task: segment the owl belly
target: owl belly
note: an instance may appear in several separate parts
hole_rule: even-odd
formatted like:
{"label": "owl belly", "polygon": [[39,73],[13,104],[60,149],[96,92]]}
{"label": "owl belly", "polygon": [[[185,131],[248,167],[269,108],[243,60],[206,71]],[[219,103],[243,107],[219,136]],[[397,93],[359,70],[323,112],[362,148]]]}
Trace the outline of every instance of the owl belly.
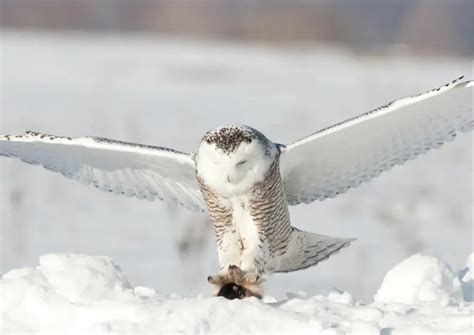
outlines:
{"label": "owl belly", "polygon": [[232,219],[233,225],[236,231],[241,248],[240,263],[240,268],[244,271],[254,271],[256,267],[260,267],[260,272],[263,272],[263,268],[269,255],[268,246],[266,242],[262,242],[256,223],[249,210],[249,201],[251,201],[248,196],[244,196],[236,196],[230,199],[232,208]]}

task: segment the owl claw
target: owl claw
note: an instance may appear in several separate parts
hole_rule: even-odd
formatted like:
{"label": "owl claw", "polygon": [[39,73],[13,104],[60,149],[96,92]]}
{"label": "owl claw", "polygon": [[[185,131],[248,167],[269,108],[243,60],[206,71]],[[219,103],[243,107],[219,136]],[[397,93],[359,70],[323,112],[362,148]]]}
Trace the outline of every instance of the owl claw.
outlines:
{"label": "owl claw", "polygon": [[260,277],[254,273],[247,273],[243,271],[236,265],[229,265],[227,273],[208,276],[208,282],[218,287],[218,296],[223,296],[229,299],[240,299],[253,296],[256,297],[261,298],[261,289],[258,284]]}
{"label": "owl claw", "polygon": [[231,281],[237,281],[245,275],[245,273],[238,267],[234,265],[230,265],[228,270],[228,274],[227,275]]}
{"label": "owl claw", "polygon": [[243,277],[242,276],[242,281],[248,285],[251,284],[256,284],[258,281],[260,277],[257,275],[253,273],[245,273]]}
{"label": "owl claw", "polygon": [[226,281],[226,276],[224,275],[218,274],[216,275],[208,276],[207,279],[210,284],[217,285],[223,285]]}

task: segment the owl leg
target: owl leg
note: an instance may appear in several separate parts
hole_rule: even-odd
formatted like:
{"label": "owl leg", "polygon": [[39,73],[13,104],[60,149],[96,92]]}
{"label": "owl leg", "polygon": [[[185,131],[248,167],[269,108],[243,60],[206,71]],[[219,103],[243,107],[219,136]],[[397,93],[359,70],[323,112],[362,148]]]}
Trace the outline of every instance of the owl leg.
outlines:
{"label": "owl leg", "polygon": [[229,229],[223,233],[222,237],[217,239],[217,247],[219,263],[219,271],[221,275],[226,275],[230,265],[240,265],[240,260],[242,256],[242,249],[240,240],[240,236],[236,230],[231,230]]}
{"label": "owl leg", "polygon": [[[239,262],[229,266],[227,274],[224,280],[224,285],[222,285],[218,295],[224,295],[229,292],[232,297],[236,292],[240,294],[245,294],[244,297],[254,296],[260,298],[262,297],[261,279],[265,266],[268,253],[268,249],[262,242],[259,236],[256,228],[252,225],[241,232],[241,256]],[[230,289],[235,291],[230,293]]]}
{"label": "owl leg", "polygon": [[229,268],[234,265],[240,264],[240,262],[242,251],[240,240],[240,236],[235,229],[229,229],[227,230],[217,230],[216,233],[217,248],[220,267],[219,268],[219,274],[208,276],[208,282],[219,287],[227,283],[231,282],[229,275]]}
{"label": "owl leg", "polygon": [[[216,233],[217,241],[220,270],[219,274],[208,277],[208,281],[215,286],[216,291],[216,295],[225,297],[229,299],[241,298],[253,296],[261,298],[261,290],[258,284],[259,277],[259,272],[255,271],[256,267],[253,261],[254,257],[249,255],[243,255],[249,250],[245,250],[241,236],[235,229],[229,230],[220,235]],[[252,267],[245,265],[244,259],[251,259]],[[247,267],[245,269],[241,268],[243,264]]]}
{"label": "owl leg", "polygon": [[243,251],[241,259],[240,268],[240,281],[248,285],[252,285],[258,282],[261,277],[262,277],[264,266],[266,263],[266,253],[263,246],[258,242],[247,244]]}

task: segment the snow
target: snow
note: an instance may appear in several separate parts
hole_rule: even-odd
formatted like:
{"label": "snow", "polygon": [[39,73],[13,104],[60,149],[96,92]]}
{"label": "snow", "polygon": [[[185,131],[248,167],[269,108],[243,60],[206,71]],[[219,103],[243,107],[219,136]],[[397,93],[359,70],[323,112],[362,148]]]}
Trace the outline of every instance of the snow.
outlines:
{"label": "snow", "polygon": [[382,302],[413,304],[424,302],[440,302],[446,305],[450,302],[452,298],[459,294],[459,290],[461,284],[455,273],[445,264],[433,256],[427,256],[416,254],[407,259],[390,270],[385,277],[381,286],[375,296],[375,300]]}
{"label": "snow", "polygon": [[466,268],[460,271],[458,276],[461,281],[462,288],[462,292],[463,296],[466,301],[474,301],[474,253],[471,253],[466,263]]}
{"label": "snow", "polygon": [[[423,92],[462,75],[473,79],[472,59],[451,57],[419,57],[411,55],[368,56],[329,46],[279,47],[182,39],[122,33],[118,35],[58,34],[2,31],[1,106],[0,133],[20,133],[30,129],[59,135],[74,136],[93,135],[168,147],[188,152],[196,151],[201,137],[207,130],[224,124],[241,123],[253,126],[277,143],[289,143],[330,125],[367,111],[402,96]],[[159,201],[149,202],[115,196],[84,186],[40,168],[11,159],[0,158],[0,274],[15,268],[35,265],[40,255],[47,253],[76,253],[109,255],[120,264],[134,285],[154,288],[164,296],[175,292],[184,298],[207,293],[207,276],[215,273],[218,266],[212,230],[206,217],[171,207]],[[306,301],[315,295],[327,294],[334,287],[351,294],[355,301],[371,301],[388,270],[413,253],[431,254],[444,260],[455,269],[464,268],[465,258],[472,250],[472,135],[460,135],[453,143],[381,176],[371,182],[334,199],[290,208],[292,224],[302,230],[333,236],[357,237],[357,241],[337,255],[313,268],[293,273],[273,275],[266,283],[266,291],[280,301],[287,292],[307,291]],[[467,283],[463,283],[463,293],[470,293]]]}
{"label": "snow", "polygon": [[[2,305],[2,334],[12,334],[18,332],[25,334],[100,334],[173,333],[178,332],[188,334],[217,333],[245,333],[249,334],[267,332],[335,335],[348,334],[435,334],[444,333],[471,334],[474,304],[466,302],[452,292],[456,285],[442,288],[453,298],[447,305],[443,294],[432,295],[429,300],[416,298],[404,303],[380,301],[381,291],[387,296],[406,296],[425,297],[426,287],[432,287],[433,278],[444,278],[452,274],[447,266],[433,256],[414,255],[390,270],[381,286],[375,302],[365,304],[354,300],[350,293],[333,288],[327,297],[322,295],[308,296],[303,293],[289,294],[289,298],[278,301],[270,295],[261,300],[250,298],[239,301],[229,301],[219,297],[200,296],[184,298],[177,295],[167,295],[150,288],[140,286],[132,287],[123,272],[110,257],[75,254],[47,254],[40,257],[39,267],[15,269],[3,275],[1,281]],[[401,278],[405,276],[417,277],[395,286],[391,281],[394,277]],[[439,293],[441,289],[438,285],[434,292]]]}
{"label": "snow", "polygon": [[467,283],[474,280],[474,253],[471,253],[467,261],[466,262],[466,271],[463,277],[462,276],[462,281]]}

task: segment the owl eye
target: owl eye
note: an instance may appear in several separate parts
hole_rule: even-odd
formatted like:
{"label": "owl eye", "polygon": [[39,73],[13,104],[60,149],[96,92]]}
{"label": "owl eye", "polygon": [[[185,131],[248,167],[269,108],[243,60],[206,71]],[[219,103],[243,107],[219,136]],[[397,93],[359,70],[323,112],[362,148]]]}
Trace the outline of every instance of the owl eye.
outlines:
{"label": "owl eye", "polygon": [[239,162],[235,165],[237,166],[240,166],[246,163],[247,161],[248,160],[243,160]]}

